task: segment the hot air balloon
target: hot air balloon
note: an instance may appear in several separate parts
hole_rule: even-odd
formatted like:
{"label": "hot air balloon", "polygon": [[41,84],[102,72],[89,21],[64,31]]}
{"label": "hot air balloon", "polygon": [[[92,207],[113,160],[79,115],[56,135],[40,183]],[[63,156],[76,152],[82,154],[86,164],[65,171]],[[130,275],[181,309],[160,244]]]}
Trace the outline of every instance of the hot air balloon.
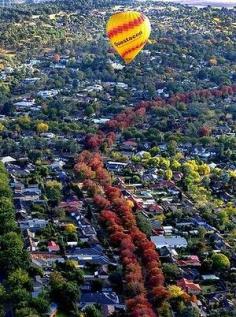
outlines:
{"label": "hot air balloon", "polygon": [[149,19],[144,15],[136,11],[125,11],[116,13],[111,16],[107,23],[107,35],[112,45],[121,57],[127,64],[131,62],[138,54],[143,48],[147,42],[151,31],[151,27]]}

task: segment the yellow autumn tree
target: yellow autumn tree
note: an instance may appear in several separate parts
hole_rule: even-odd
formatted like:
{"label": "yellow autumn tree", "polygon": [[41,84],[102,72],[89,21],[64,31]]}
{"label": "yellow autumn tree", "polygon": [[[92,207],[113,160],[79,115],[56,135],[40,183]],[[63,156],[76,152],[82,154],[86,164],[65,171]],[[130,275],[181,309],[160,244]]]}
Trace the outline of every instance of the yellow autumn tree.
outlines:
{"label": "yellow autumn tree", "polygon": [[200,175],[205,175],[203,176],[208,175],[210,174],[210,168],[208,164],[203,164],[198,166],[198,171]]}
{"label": "yellow autumn tree", "polygon": [[180,163],[176,160],[175,159],[171,162],[171,166],[174,170],[178,170],[181,166],[181,163]]}
{"label": "yellow autumn tree", "polygon": [[67,260],[65,263],[66,268],[72,270],[74,270],[76,267],[78,262],[74,260]]}
{"label": "yellow autumn tree", "polygon": [[161,214],[154,216],[154,219],[157,220],[161,223],[163,223],[166,218],[164,214]]}
{"label": "yellow autumn tree", "polygon": [[132,209],[134,206],[134,202],[133,201],[128,199],[127,202],[128,206]]}
{"label": "yellow autumn tree", "polygon": [[48,131],[48,124],[41,122],[42,123],[38,123],[36,127],[38,133],[44,133]]}
{"label": "yellow autumn tree", "polygon": [[168,286],[168,291],[171,298],[176,298],[181,296],[185,293],[184,292],[179,286],[175,285],[172,285]]}
{"label": "yellow autumn tree", "polygon": [[151,158],[151,154],[148,152],[144,152],[142,158],[145,160],[149,160]]}
{"label": "yellow autumn tree", "polygon": [[234,179],[236,178],[236,170],[233,170],[229,171],[229,176]]}
{"label": "yellow autumn tree", "polygon": [[70,233],[75,233],[76,231],[76,226],[74,224],[70,223],[66,225],[65,228],[66,232],[72,234]]}
{"label": "yellow autumn tree", "polygon": [[184,157],[183,153],[179,152],[177,152],[174,157],[174,159],[178,161],[184,158]]}
{"label": "yellow autumn tree", "polygon": [[165,176],[167,180],[171,180],[173,176],[173,173],[171,169],[167,169],[165,173]]}
{"label": "yellow autumn tree", "polygon": [[188,161],[183,164],[184,170],[187,170],[189,172],[198,171],[198,165],[196,161],[194,160],[190,160]]}
{"label": "yellow autumn tree", "polygon": [[168,158],[160,157],[160,166],[165,169],[168,169],[170,166],[170,160]]}
{"label": "yellow autumn tree", "polygon": [[216,58],[215,57],[211,57],[213,58],[210,58],[209,62],[211,66],[216,66],[218,63]]}
{"label": "yellow autumn tree", "polygon": [[1,123],[0,124],[0,133],[4,131],[5,130],[5,126]]}

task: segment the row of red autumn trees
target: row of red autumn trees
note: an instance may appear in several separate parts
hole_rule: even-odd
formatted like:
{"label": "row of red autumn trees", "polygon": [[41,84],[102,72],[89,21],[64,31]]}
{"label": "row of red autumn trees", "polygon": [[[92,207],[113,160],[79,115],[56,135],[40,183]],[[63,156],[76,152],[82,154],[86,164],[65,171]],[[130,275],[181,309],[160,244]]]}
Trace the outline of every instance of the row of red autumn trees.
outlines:
{"label": "row of red autumn trees", "polygon": [[223,86],[220,88],[195,90],[190,92],[182,93],[178,93],[165,100],[165,99],[159,97],[152,101],[143,101],[139,103],[136,107],[132,109],[128,109],[119,114],[113,119],[112,119],[107,122],[107,126],[112,130],[118,129],[127,128],[133,125],[139,116],[143,117],[146,113],[146,111],[152,108],[156,108],[163,107],[167,105],[175,106],[180,102],[188,104],[189,103],[196,100],[201,100],[214,98],[225,97],[232,95],[236,93],[236,85],[231,86]]}
{"label": "row of red autumn trees", "polygon": [[83,151],[76,159],[75,170],[83,180],[84,187],[92,196],[95,204],[100,211],[100,220],[108,231],[111,244],[119,249],[121,261],[123,266],[125,291],[127,298],[127,307],[130,317],[137,317],[145,316],[152,317],[157,316],[152,306],[159,307],[164,300],[168,297],[168,293],[164,286],[164,277],[160,268],[160,263],[158,255],[155,249],[155,246],[137,226],[135,217],[132,211],[132,204],[123,197],[120,189],[111,185],[112,183],[111,177],[103,165],[103,161],[99,153],[95,153],[88,151]]}
{"label": "row of red autumn trees", "polygon": [[[159,258],[154,245],[137,226],[135,217],[132,211],[132,205],[123,196],[119,188],[112,186],[112,177],[104,167],[103,160],[98,152],[83,151],[76,159],[75,170],[83,180],[83,186],[93,198],[95,204],[100,211],[100,219],[107,229],[111,242],[114,246],[119,248],[124,273],[125,287],[127,298],[127,309],[131,317],[152,317],[157,315],[153,307],[159,307],[164,300],[168,297],[168,293],[164,286],[164,277],[161,270]],[[147,111],[152,108],[159,107],[163,107],[169,104],[174,106],[181,102],[188,103],[195,100],[219,97],[224,97],[236,93],[236,85],[232,86],[225,86],[218,89],[203,89],[194,91],[187,93],[176,94],[167,100],[159,98],[153,101],[139,103],[134,109],[127,109],[116,116],[115,118],[108,121],[107,127],[111,132],[105,133],[101,130],[96,134],[87,135],[85,142],[86,147],[90,149],[97,150],[103,145],[111,146],[115,142],[116,138],[115,132],[120,129],[127,128],[135,124],[140,118],[144,117]]]}
{"label": "row of red autumn trees", "polygon": [[[224,86],[220,88],[212,89],[207,89],[195,90],[190,92],[182,93],[178,93],[172,96],[166,100],[162,98],[157,98],[152,101],[144,101],[140,102],[137,106],[133,108],[129,108],[123,111],[114,118],[110,120],[106,123],[106,127],[111,131],[107,134],[101,131],[96,134],[91,134],[86,137],[85,144],[87,148],[92,149],[98,149],[102,144],[106,144],[110,147],[115,141],[116,137],[115,132],[118,130],[130,127],[134,125],[139,119],[144,117],[149,109],[154,108],[163,107],[167,105],[175,106],[179,103],[182,102],[187,104],[195,100],[200,100],[216,98],[225,97],[232,95],[236,93],[236,84],[231,86]],[[202,131],[203,135],[208,135],[208,132]]]}

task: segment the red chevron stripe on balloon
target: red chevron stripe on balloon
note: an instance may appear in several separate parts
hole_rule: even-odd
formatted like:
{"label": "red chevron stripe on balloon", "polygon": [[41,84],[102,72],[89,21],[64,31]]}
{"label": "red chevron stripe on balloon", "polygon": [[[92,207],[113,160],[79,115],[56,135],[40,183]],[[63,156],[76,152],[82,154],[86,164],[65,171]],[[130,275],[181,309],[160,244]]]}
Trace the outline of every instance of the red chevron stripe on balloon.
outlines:
{"label": "red chevron stripe on balloon", "polygon": [[148,41],[143,41],[145,42],[142,42],[138,45],[134,47],[133,47],[126,51],[122,54],[122,58],[124,58],[129,54],[134,51],[144,46],[147,42]]}
{"label": "red chevron stripe on balloon", "polygon": [[134,19],[134,20],[124,24],[116,27],[109,31],[107,34],[110,39],[115,36],[119,34],[130,30],[138,26],[144,22],[145,18],[146,17],[142,15],[138,18]]}

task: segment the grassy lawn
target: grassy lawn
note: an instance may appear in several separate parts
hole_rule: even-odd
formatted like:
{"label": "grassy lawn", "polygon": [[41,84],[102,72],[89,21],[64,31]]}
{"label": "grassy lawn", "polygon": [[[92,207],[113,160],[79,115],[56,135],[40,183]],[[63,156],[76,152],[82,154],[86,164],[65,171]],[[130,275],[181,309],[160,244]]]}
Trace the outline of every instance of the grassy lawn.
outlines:
{"label": "grassy lawn", "polygon": [[213,285],[205,285],[201,286],[202,288],[203,294],[208,294],[213,292],[216,291],[216,287]]}

